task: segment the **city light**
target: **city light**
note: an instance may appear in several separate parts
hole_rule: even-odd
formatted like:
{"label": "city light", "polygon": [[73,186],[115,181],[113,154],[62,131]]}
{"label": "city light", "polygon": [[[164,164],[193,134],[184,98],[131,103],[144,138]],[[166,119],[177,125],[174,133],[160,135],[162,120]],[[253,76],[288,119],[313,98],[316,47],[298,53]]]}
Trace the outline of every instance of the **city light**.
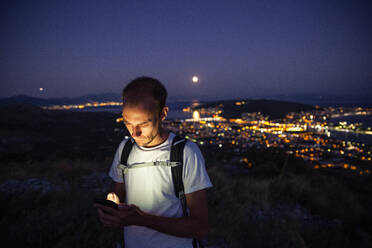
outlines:
{"label": "city light", "polygon": [[194,111],[193,114],[193,119],[195,120],[199,120],[200,119],[200,115],[198,111]]}
{"label": "city light", "polygon": [[90,102],[82,104],[64,105],[59,105],[45,106],[41,107],[44,109],[53,110],[69,110],[80,109],[91,108],[110,107],[115,107],[120,106],[123,104],[120,102]]}
{"label": "city light", "polygon": [[[339,131],[338,126],[332,126],[327,122],[335,115],[341,118],[345,114],[350,115],[354,113],[368,115],[372,114],[371,110],[328,108],[315,110],[303,113],[290,113],[281,119],[272,120],[259,112],[242,114],[241,118],[231,118],[227,119],[221,116],[223,112],[223,104],[216,107],[202,108],[198,107],[198,110],[194,110],[191,106],[184,108],[184,111],[193,113],[193,118],[183,120],[174,127],[171,120],[166,127],[175,132],[181,131],[182,135],[188,135],[190,140],[197,140],[199,144],[216,146],[225,150],[236,150],[239,154],[249,148],[266,149],[281,149],[288,152],[293,156],[303,160],[312,168],[321,170],[325,169],[334,170],[339,168],[355,172],[359,175],[366,175],[370,174],[371,170],[360,166],[357,161],[363,161],[368,162],[372,160],[372,148],[362,143],[338,140],[333,138],[333,131]],[[356,123],[343,123],[343,129],[347,129],[349,133],[359,133],[367,136],[371,129],[367,127],[363,129]],[[238,107],[247,103],[244,101],[237,101],[233,104]],[[247,164],[245,159],[240,162]],[[202,113],[205,117],[199,117]]]}
{"label": "city light", "polygon": [[[368,135],[372,135],[371,127],[363,127],[357,123],[342,121],[332,125],[327,121],[335,116],[338,117],[356,115],[372,115],[372,109],[352,108],[348,109],[342,108],[332,108],[318,109],[304,113],[290,113],[281,119],[271,120],[260,112],[250,113],[244,113],[238,118],[223,118],[223,104],[214,107],[204,108],[194,103],[188,107],[182,108],[184,112],[192,113],[192,118],[179,121],[167,120],[165,124],[166,128],[176,133],[180,133],[187,138],[203,146],[211,145],[219,148],[230,149],[241,151],[248,148],[283,149],[293,156],[306,161],[313,169],[332,169],[339,168],[356,172],[360,175],[367,175],[371,173],[371,168],[360,167],[355,161],[369,163],[372,159],[372,148],[363,142],[355,142],[348,140],[338,140],[333,138],[333,132],[339,132]],[[43,109],[56,110],[78,110],[105,107],[120,107],[122,102],[90,102],[82,104],[46,106]],[[237,101],[233,104],[238,107],[248,103],[245,101]],[[118,117],[116,123],[122,122],[124,118]],[[248,165],[246,160],[241,160]]]}

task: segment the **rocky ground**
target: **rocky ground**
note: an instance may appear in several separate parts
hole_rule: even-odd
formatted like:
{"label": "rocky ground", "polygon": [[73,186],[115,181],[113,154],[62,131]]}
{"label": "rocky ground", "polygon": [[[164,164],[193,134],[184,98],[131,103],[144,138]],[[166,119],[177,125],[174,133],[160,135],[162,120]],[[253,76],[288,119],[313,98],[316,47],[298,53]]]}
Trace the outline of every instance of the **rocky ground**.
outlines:
{"label": "rocky ground", "polygon": [[[6,181],[0,185],[0,192],[11,193],[22,193],[35,192],[48,193],[58,191],[68,191],[71,189],[69,181],[63,181],[62,183],[56,184],[45,179],[39,178],[30,178],[25,180],[17,180],[11,179]],[[100,172],[96,172],[89,175],[83,176],[82,175],[81,180],[78,186],[79,187],[88,191],[105,193],[111,191],[112,182],[111,178],[106,173]]]}

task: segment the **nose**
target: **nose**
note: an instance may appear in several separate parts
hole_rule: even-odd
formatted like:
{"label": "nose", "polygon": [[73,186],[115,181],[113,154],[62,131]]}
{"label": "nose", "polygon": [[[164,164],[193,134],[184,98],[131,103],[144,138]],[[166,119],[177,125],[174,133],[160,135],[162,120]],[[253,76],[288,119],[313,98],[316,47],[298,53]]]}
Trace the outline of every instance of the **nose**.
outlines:
{"label": "nose", "polygon": [[141,136],[141,131],[140,127],[136,126],[133,126],[131,132],[132,137],[137,137]]}

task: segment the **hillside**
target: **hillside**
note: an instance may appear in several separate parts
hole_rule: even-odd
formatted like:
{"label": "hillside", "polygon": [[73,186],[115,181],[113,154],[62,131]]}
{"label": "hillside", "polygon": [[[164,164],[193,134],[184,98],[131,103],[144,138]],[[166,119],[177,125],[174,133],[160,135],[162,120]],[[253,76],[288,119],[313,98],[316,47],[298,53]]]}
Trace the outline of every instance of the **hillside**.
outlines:
{"label": "hillside", "polygon": [[[117,146],[125,134],[121,124],[115,123],[115,114],[98,112],[45,111],[37,107],[24,105],[12,105],[0,108],[1,117],[0,122],[1,144],[0,148],[0,197],[2,214],[0,220],[3,225],[4,242],[12,247],[115,247],[116,241],[122,242],[122,230],[103,229],[91,200],[97,197],[103,197],[111,186],[111,180],[107,175]],[[314,170],[303,160],[290,155],[280,148],[249,148],[238,150],[232,144],[222,147],[208,145],[200,146],[205,158],[208,173],[214,186],[208,192],[209,218],[210,229],[206,248],[271,247],[359,247],[363,248],[372,247],[372,216],[370,212],[372,208],[372,181],[370,175],[361,176],[349,170],[335,170],[329,167],[322,170]],[[240,158],[247,158],[253,164],[249,167]]]}
{"label": "hillside", "polygon": [[120,140],[122,135],[123,125],[115,122],[117,117],[114,113],[104,112],[93,113],[85,112],[61,111],[52,111],[44,110],[37,106],[20,104],[0,105],[0,128],[1,140],[0,157],[2,162],[6,161],[34,158],[45,159],[50,157],[81,158],[95,158],[102,155],[93,151],[109,150],[111,154]]}

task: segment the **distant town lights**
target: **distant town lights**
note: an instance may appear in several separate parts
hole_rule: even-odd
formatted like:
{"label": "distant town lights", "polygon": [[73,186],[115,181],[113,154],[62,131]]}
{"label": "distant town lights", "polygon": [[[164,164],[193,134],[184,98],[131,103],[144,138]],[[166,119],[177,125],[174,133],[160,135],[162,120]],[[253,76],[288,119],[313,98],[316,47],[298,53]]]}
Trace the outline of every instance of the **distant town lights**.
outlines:
{"label": "distant town lights", "polygon": [[199,120],[200,116],[199,112],[198,111],[194,111],[193,114],[193,119],[195,120]]}

